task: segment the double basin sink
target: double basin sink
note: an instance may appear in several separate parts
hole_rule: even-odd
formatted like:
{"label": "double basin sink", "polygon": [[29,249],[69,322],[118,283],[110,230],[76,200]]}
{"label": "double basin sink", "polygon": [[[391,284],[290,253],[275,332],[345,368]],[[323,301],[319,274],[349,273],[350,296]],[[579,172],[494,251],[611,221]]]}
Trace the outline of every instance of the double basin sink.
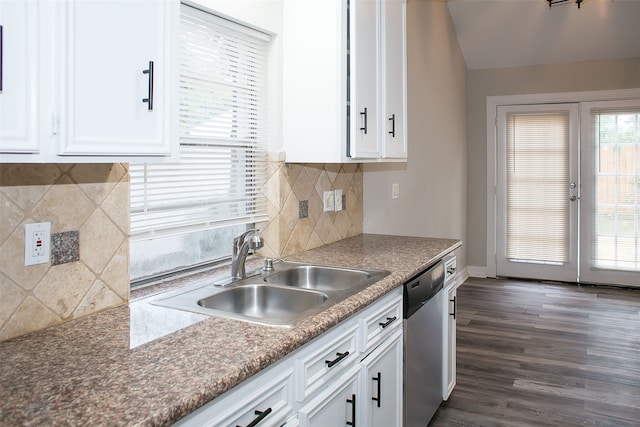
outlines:
{"label": "double basin sink", "polygon": [[290,327],[296,323],[322,311],[385,277],[391,273],[382,270],[358,269],[287,262],[276,262],[273,271],[258,271],[252,276],[236,281],[225,287],[217,286],[213,284],[152,301],[154,305],[247,321],[266,325]]}

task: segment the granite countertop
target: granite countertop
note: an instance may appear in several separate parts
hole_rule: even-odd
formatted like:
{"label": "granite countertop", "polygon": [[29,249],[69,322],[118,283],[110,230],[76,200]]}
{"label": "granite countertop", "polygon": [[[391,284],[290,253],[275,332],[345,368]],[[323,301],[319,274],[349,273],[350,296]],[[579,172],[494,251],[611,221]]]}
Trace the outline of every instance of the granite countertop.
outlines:
{"label": "granite countertop", "polygon": [[[263,326],[245,322],[184,312],[150,305],[147,300],[154,297],[143,293],[129,304],[0,343],[0,426],[33,425],[132,425],[151,426],[168,425],[213,399],[291,352],[379,298],[461,245],[459,240],[375,235],[364,234],[286,258],[291,261],[390,270],[391,274],[368,288],[289,328]],[[184,279],[175,281],[181,286],[202,286],[202,281],[212,279],[202,274],[189,281]],[[154,292],[170,290],[173,284],[167,283],[156,288]]]}

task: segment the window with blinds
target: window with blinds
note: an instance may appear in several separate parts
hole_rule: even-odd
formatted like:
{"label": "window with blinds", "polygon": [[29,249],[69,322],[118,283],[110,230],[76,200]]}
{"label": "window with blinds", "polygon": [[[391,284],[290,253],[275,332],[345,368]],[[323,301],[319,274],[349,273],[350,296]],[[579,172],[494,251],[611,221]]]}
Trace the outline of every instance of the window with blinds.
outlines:
{"label": "window with blinds", "polygon": [[130,164],[131,252],[131,279],[221,258],[230,254],[232,236],[246,229],[246,225],[266,219],[266,203],[262,194],[266,169],[266,76],[269,36],[265,34],[189,6],[182,5],[180,35],[180,103],[179,110],[180,162],[176,164]]}
{"label": "window with blinds", "polygon": [[506,142],[506,202],[507,216],[506,250],[507,258],[513,261],[559,265],[566,263],[569,257],[568,233],[569,207],[567,196],[567,184],[569,180],[569,113],[508,113],[506,124],[507,137]]}
{"label": "window with blinds", "polygon": [[594,204],[590,207],[593,211],[593,245],[591,257],[591,265],[603,269],[640,271],[640,110],[627,109],[623,110],[599,109],[591,109],[591,127],[593,134],[592,156],[595,160],[595,170],[592,176],[594,181]]}

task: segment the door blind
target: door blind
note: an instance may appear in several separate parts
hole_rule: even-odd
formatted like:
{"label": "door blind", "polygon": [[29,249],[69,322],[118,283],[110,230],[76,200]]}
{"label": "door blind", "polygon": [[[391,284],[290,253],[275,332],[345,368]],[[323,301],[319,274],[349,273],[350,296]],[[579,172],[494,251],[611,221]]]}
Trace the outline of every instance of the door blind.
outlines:
{"label": "door blind", "polygon": [[569,215],[568,187],[569,183],[569,113],[508,113],[506,119],[506,161],[506,203],[507,215],[506,252],[507,258],[513,261],[559,265],[566,263],[569,259],[568,229]]}
{"label": "door blind", "polygon": [[269,36],[191,7],[182,4],[180,36],[180,97],[179,116],[180,162],[176,164],[130,164],[131,187],[131,238],[144,238],[156,235],[175,234],[230,225],[256,222],[266,220],[266,205],[262,192],[265,181],[266,159],[266,68]]}

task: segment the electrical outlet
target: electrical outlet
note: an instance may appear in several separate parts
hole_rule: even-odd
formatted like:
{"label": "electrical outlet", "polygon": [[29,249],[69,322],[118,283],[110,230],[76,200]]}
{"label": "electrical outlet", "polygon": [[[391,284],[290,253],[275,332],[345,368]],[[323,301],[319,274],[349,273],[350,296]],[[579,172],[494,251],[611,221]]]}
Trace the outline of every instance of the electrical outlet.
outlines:
{"label": "electrical outlet", "polygon": [[25,259],[24,264],[25,266],[48,263],[50,259],[50,234],[51,222],[44,222],[42,223],[33,223],[25,225]]}
{"label": "electrical outlet", "polygon": [[334,191],[334,205],[335,211],[341,211],[343,210],[342,197],[342,191],[341,189],[337,189],[335,190]]}
{"label": "electrical outlet", "polygon": [[328,211],[334,211],[335,209],[335,204],[334,191],[324,191],[323,194],[323,211],[327,212]]}
{"label": "electrical outlet", "polygon": [[37,231],[33,232],[32,253],[32,257],[42,257],[44,254],[44,233],[41,229]]}

